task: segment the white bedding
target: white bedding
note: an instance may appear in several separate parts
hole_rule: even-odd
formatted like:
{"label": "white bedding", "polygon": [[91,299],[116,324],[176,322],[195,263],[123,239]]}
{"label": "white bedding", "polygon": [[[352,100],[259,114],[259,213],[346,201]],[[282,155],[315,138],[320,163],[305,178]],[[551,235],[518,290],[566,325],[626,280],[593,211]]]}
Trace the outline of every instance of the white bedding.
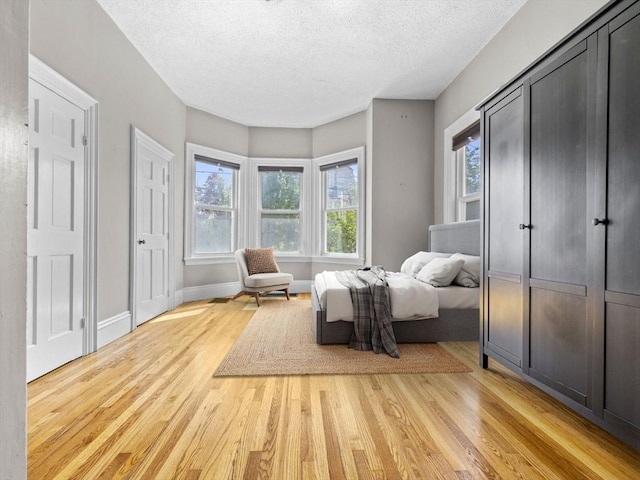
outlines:
{"label": "white bedding", "polygon": [[[390,289],[391,314],[395,321],[425,319],[438,317],[438,308],[478,308],[479,302],[478,289],[455,286],[437,288],[417,280],[408,274],[387,272],[387,279]],[[332,322],[340,320],[353,321],[353,309],[349,289],[340,283],[333,271],[324,271],[315,276],[315,287],[321,304],[326,311],[326,322]]]}

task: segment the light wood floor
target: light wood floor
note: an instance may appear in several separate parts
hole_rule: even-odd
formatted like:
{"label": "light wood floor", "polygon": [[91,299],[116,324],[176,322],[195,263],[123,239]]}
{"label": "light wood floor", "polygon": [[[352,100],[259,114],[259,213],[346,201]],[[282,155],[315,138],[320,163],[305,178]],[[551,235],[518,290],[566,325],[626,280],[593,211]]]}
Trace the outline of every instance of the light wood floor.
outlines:
{"label": "light wood floor", "polygon": [[472,373],[442,374],[213,378],[213,372],[253,314],[243,299],[226,304],[190,303],[149,322],[96,353],[80,359],[28,384],[28,479],[254,479],[494,479],[640,479],[640,455],[513,374],[493,363],[487,372],[477,366],[477,343],[450,343],[442,345],[474,369]]}

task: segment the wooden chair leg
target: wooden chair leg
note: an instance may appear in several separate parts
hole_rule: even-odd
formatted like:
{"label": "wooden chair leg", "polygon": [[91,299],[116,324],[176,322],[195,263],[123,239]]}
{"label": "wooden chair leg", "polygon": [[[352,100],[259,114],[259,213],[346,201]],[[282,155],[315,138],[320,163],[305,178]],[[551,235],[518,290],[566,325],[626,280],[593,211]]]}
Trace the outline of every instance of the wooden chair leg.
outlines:
{"label": "wooden chair leg", "polygon": [[231,300],[232,301],[246,294],[246,292],[242,291],[238,292]]}
{"label": "wooden chair leg", "polygon": [[284,289],[284,290],[287,300],[291,300],[290,299],[288,288]]}
{"label": "wooden chair leg", "polygon": [[259,293],[257,292],[256,291],[253,295],[255,298],[257,306],[260,307],[259,297]]}

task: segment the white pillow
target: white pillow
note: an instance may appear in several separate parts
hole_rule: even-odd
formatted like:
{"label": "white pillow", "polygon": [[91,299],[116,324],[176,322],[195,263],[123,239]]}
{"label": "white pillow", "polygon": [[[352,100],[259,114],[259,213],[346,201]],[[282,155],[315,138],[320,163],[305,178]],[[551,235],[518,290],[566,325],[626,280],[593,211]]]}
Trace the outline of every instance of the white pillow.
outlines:
{"label": "white pillow", "polygon": [[451,254],[447,253],[427,252],[421,251],[406,259],[403,263],[400,270],[403,273],[414,276],[427,264],[436,258],[447,258],[451,256]]}
{"label": "white pillow", "polygon": [[480,257],[458,253],[456,253],[449,258],[454,259],[461,259],[465,262],[462,267],[454,279],[453,283],[466,287],[479,287],[480,275]]}
{"label": "white pillow", "polygon": [[420,281],[430,284],[436,287],[442,287],[449,286],[461,269],[465,261],[461,259],[441,258],[435,258],[422,268],[415,278]]}

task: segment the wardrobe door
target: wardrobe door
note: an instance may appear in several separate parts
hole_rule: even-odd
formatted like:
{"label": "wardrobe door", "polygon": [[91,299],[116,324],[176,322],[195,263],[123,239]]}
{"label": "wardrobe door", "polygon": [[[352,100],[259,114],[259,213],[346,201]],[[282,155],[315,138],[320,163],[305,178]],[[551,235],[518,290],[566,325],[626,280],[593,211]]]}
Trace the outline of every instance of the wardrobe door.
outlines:
{"label": "wardrobe door", "polygon": [[524,126],[523,98],[520,88],[484,112],[485,146],[484,178],[485,206],[485,265],[483,319],[483,337],[484,353],[502,359],[521,369],[523,337],[522,273],[523,257],[523,234],[519,227],[523,220],[523,145]]}
{"label": "wardrobe door", "polygon": [[[608,48],[609,61],[608,82],[608,128],[607,223],[592,227],[606,230],[605,319],[604,326],[604,416],[607,420],[630,428],[640,439],[640,116],[640,5],[635,5],[609,25]],[[606,48],[607,38],[600,44]]]}
{"label": "wardrobe door", "polygon": [[588,48],[585,40],[567,52],[553,64],[531,78],[530,95],[530,214],[529,236],[530,245],[529,284],[529,375],[581,404],[586,405],[590,386],[589,342],[591,333],[587,318],[587,169],[589,117],[592,108],[589,88],[595,83],[596,48]]}

